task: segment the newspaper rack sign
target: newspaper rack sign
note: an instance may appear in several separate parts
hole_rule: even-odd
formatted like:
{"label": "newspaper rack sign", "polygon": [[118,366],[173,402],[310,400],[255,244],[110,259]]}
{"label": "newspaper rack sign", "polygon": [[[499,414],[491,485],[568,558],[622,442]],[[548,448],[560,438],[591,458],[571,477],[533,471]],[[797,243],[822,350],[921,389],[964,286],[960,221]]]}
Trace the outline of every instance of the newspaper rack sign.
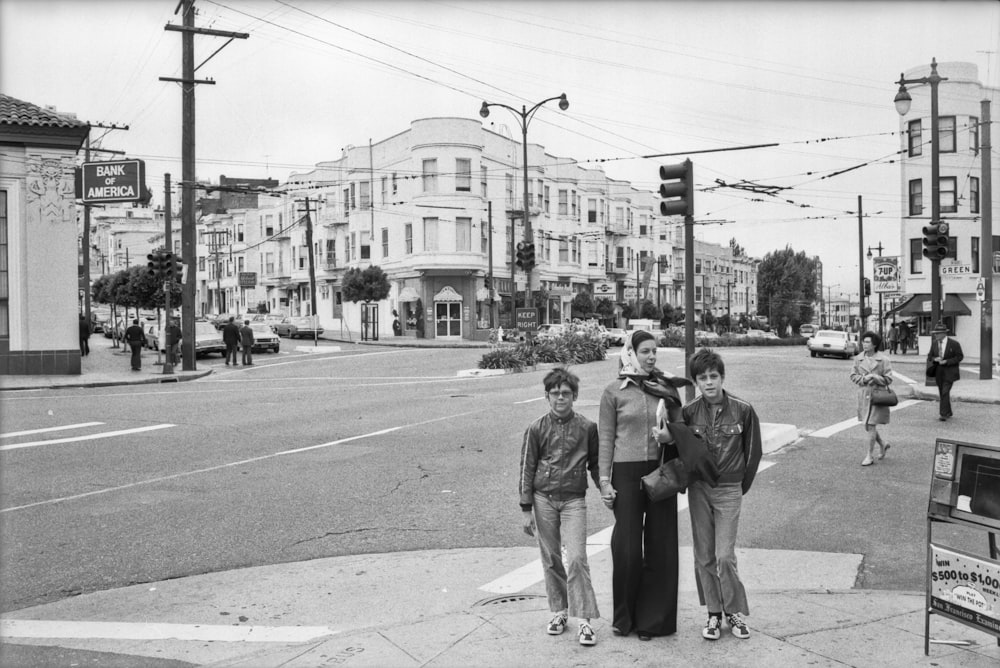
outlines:
{"label": "newspaper rack sign", "polygon": [[953,549],[931,544],[930,599],[930,606],[936,614],[942,615],[994,635],[1000,635],[1000,565]]}

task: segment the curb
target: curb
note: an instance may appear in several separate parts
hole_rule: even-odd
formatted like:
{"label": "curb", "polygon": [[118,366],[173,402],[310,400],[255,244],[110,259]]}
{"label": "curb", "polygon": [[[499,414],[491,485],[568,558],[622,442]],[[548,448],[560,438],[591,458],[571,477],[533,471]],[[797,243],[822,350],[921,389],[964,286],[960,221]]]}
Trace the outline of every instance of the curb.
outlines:
{"label": "curb", "polygon": [[213,373],[212,368],[204,371],[188,372],[184,375],[162,375],[146,379],[94,381],[68,384],[64,383],[48,385],[26,386],[14,386],[4,385],[0,386],[0,392],[7,391],[17,391],[51,389],[109,387],[131,385],[143,385],[184,382],[203,378]]}

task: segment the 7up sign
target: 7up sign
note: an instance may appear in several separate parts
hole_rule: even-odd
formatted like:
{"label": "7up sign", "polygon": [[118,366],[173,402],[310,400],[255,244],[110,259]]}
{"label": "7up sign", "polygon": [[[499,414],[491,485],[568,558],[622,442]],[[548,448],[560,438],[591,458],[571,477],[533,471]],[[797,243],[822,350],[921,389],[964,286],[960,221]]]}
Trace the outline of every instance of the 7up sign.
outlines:
{"label": "7up sign", "polygon": [[96,204],[130,202],[148,203],[151,195],[145,186],[145,170],[143,161],[135,159],[123,160],[83,163],[77,172],[76,195],[84,204]]}

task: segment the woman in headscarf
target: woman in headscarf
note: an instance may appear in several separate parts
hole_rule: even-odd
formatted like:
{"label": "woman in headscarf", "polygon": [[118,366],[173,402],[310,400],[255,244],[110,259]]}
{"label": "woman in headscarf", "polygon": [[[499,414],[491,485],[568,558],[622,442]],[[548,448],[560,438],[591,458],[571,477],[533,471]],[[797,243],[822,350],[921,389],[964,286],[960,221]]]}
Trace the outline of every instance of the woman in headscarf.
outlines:
{"label": "woman in headscarf", "polygon": [[[675,633],[676,625],[678,563],[677,530],[678,516],[676,495],[655,503],[648,500],[639,480],[660,465],[660,444],[654,436],[659,402],[663,398],[671,422],[681,422],[681,401],[676,387],[690,382],[664,373],[655,368],[657,343],[653,334],[639,329],[626,339],[622,350],[619,377],[604,390],[601,400],[599,418],[599,481],[603,502],[615,513],[615,525],[611,540],[613,567],[613,634],[627,636],[634,630],[642,641]],[[668,460],[677,456],[675,445],[664,445],[664,459]]]}

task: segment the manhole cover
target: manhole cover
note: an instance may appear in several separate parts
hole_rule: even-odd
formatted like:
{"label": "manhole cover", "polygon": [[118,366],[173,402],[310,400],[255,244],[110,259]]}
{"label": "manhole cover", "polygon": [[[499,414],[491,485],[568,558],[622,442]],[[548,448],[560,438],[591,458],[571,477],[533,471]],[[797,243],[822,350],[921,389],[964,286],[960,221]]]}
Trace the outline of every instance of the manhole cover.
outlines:
{"label": "manhole cover", "polygon": [[541,595],[529,594],[519,594],[515,595],[505,595],[489,598],[476,602],[473,607],[478,607],[522,602],[540,599],[546,598]]}

